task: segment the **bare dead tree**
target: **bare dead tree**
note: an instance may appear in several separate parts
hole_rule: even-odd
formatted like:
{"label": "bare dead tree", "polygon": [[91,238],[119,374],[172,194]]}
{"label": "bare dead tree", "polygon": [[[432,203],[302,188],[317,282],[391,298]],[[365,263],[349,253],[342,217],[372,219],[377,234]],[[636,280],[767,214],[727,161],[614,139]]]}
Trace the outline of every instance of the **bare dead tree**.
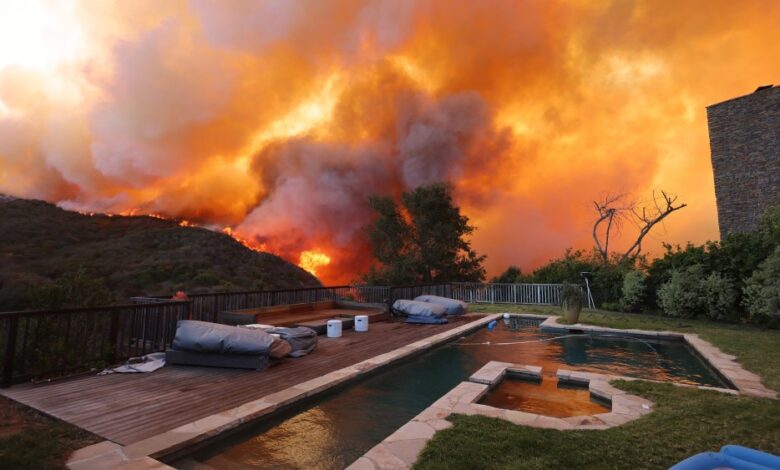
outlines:
{"label": "bare dead tree", "polygon": [[[654,226],[661,222],[672,213],[687,206],[685,202],[675,205],[678,197],[662,191],[653,191],[652,204],[649,208],[645,206],[639,207],[635,202],[625,202],[625,195],[608,195],[601,201],[593,201],[598,215],[594,223],[592,233],[597,250],[606,264],[609,258],[609,245],[611,236],[620,232],[622,221],[629,220],[637,226],[639,231],[633,242],[625,252],[620,255],[620,260],[635,258],[641,254],[643,240]],[[599,234],[599,227],[606,222],[603,239],[603,244]]]}

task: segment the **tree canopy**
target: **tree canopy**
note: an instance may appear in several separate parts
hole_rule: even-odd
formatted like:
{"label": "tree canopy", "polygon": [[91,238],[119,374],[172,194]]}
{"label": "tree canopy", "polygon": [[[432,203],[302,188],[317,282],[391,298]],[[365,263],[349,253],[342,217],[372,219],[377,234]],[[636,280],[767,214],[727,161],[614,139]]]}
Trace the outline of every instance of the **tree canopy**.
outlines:
{"label": "tree canopy", "polygon": [[417,188],[402,195],[400,205],[389,196],[372,196],[368,201],[378,217],[367,229],[373,256],[377,262],[362,278],[368,284],[394,284],[427,283],[445,281],[482,281],[485,277],[485,270],[482,265],[485,257],[477,254],[472,248],[469,237],[475,229],[452,201],[452,187],[448,184],[436,184]]}

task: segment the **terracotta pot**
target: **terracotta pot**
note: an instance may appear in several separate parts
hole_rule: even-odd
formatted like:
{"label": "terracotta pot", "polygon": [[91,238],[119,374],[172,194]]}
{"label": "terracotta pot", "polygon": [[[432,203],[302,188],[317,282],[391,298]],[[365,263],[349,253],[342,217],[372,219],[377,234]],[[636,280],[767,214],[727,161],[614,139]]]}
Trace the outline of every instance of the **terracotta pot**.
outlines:
{"label": "terracotta pot", "polygon": [[568,324],[574,324],[578,322],[579,317],[581,310],[581,306],[572,306],[564,305],[564,315],[565,319]]}

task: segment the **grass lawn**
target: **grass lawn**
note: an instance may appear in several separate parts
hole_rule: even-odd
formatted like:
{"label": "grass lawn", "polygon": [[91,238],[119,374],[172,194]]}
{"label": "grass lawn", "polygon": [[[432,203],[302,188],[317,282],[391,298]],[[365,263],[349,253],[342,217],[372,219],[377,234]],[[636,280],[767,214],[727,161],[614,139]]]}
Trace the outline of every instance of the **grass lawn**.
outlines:
{"label": "grass lawn", "polygon": [[48,469],[63,468],[70,453],[77,449],[100,441],[101,439],[87,432],[63,422],[49,418],[0,396],[0,469]]}
{"label": "grass lawn", "polygon": [[[722,445],[733,443],[780,454],[780,401],[727,395],[670,385],[639,382],[616,382],[618,387],[654,401],[658,405],[654,412],[636,421],[605,431],[557,431],[518,426],[502,420],[483,417],[454,415],[449,418],[454,424],[452,428],[438,433],[425,449],[414,468],[599,468],[665,468],[691,455],[704,451],[719,449]],[[764,383],[771,388],[780,390],[780,331],[698,320],[676,319],[655,316],[588,310],[581,315],[580,322],[609,327],[675,331],[696,333],[728,353],[735,355],[745,368],[761,375]],[[559,314],[558,308],[476,305],[470,311]]]}
{"label": "grass lawn", "polygon": [[574,469],[665,469],[688,456],[707,450],[716,450],[726,443],[736,443],[780,454],[780,401],[740,397],[664,384],[640,382],[616,382],[618,387],[653,400],[657,406],[655,411],[636,421],[604,431],[560,431],[520,426],[498,419],[475,416],[454,415],[449,418],[454,424],[453,428],[438,432],[426,448],[415,466],[420,469],[477,469],[481,468]]}

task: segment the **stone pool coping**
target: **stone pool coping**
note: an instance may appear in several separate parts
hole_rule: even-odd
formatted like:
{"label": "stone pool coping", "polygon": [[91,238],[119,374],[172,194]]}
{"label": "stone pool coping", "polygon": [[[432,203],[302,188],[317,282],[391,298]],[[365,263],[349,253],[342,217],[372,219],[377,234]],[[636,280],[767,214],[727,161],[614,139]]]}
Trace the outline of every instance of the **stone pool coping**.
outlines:
{"label": "stone pool coping", "polygon": [[[530,378],[541,378],[541,368],[536,366],[490,361],[470,377],[468,381],[462,382],[445,395],[374,447],[348,467],[348,470],[398,470],[411,468],[428,442],[436,432],[453,426],[446,418],[452,414],[478,415],[502,419],[520,425],[565,431],[570,430],[602,430],[627,423],[651,412],[654,405],[651,401],[611,386],[609,382],[623,377],[593,373],[576,373],[561,369],[555,374],[560,382],[573,382],[588,388],[591,394],[611,403],[611,410],[605,413],[559,418],[515,410],[498,408],[477,403],[488,391],[502,381],[507,374],[516,374]],[[575,374],[575,380],[569,379]]]}
{"label": "stone pool coping", "polygon": [[741,394],[746,396],[777,399],[777,392],[766,387],[762,384],[760,376],[744,369],[736,360],[736,356],[724,353],[718,348],[696,334],[692,334],[668,331],[659,331],[632,329],[620,329],[580,324],[563,324],[559,322],[559,317],[549,316],[540,325],[541,331],[566,332],[578,331],[583,333],[602,334],[617,334],[646,339],[671,340],[682,340],[701,357],[727,382],[731,385]]}
{"label": "stone pool coping", "polygon": [[194,445],[282,409],[298,401],[318,394],[349,381],[354,380],[410,356],[446,342],[477,329],[496,319],[500,318],[501,314],[490,314],[461,326],[425,338],[388,352],[310,380],[222,412],[209,416],[137,442],[123,446],[107,440],[75,451],[68,460],[67,467],[74,470],[85,470],[119,468],[136,470],[147,469],[172,469],[157,459]]}

